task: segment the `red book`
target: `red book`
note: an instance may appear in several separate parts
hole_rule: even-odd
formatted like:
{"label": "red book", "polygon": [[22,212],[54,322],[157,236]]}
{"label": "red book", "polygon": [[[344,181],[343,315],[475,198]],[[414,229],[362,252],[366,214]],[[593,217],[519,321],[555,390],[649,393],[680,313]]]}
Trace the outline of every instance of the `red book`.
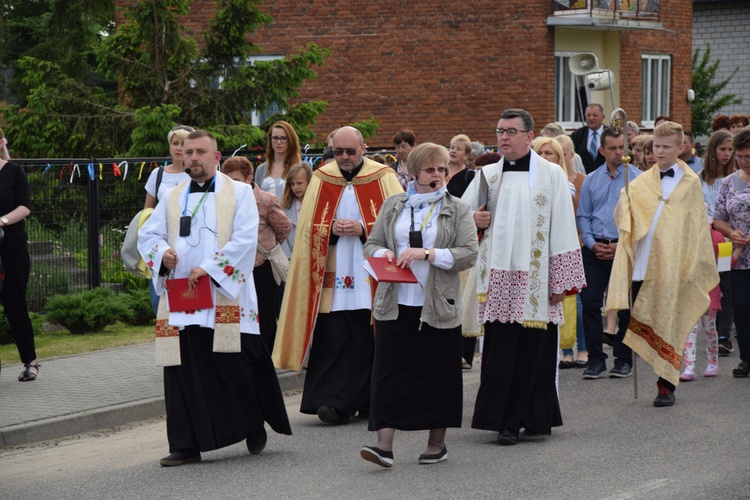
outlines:
{"label": "red book", "polygon": [[400,283],[411,283],[416,284],[418,281],[412,270],[408,267],[404,269],[396,265],[395,262],[389,263],[386,257],[382,257],[378,258],[374,257],[367,257],[364,266],[368,273],[378,281]]}
{"label": "red book", "polygon": [[192,289],[189,288],[188,278],[173,279],[166,281],[166,286],[168,297],[168,308],[170,312],[194,311],[197,310],[209,309],[214,307],[210,276],[204,276],[198,279],[196,286]]}

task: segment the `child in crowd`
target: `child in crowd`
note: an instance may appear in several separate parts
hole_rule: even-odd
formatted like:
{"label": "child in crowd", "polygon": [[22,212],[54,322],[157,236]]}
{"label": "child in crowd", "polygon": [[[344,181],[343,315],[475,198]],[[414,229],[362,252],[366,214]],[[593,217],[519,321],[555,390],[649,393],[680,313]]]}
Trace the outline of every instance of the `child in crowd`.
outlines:
{"label": "child in crowd", "polygon": [[682,126],[668,120],[655,128],[653,139],[653,151],[657,162],[656,167],[630,181],[629,191],[623,190],[614,215],[620,234],[609,285],[607,310],[621,310],[629,307],[628,293],[632,286],[633,307],[624,343],[651,365],[658,376],[658,393],[653,405],[658,407],[671,406],[675,403],[674,390],[679,382],[682,352],[691,329],[710,306],[709,294],[719,283],[716,262],[711,247],[700,180],[693,170],[678,158],[684,147]]}
{"label": "child in crowd", "polygon": [[300,162],[292,166],[289,170],[280,205],[286,214],[292,222],[292,230],[282,247],[288,258],[291,258],[299,212],[301,207],[302,201],[312,176],[312,169],[308,163]]}
{"label": "child in crowd", "polygon": [[[700,325],[703,329],[706,337],[706,348],[708,363],[703,375],[705,377],[716,377],[718,373],[718,336],[716,328],[716,321],[717,313],[721,308],[721,291],[719,285],[709,292],[710,302],[708,310],[694,326],[688,335],[683,354],[684,368],[679,381],[696,381],[695,370],[697,332]],[[725,243],[723,235],[718,231],[712,228],[713,217],[708,214],[708,222],[714,249],[714,254],[718,259],[719,243]],[[736,245],[733,250],[732,257],[732,264],[738,260],[744,246]]]}

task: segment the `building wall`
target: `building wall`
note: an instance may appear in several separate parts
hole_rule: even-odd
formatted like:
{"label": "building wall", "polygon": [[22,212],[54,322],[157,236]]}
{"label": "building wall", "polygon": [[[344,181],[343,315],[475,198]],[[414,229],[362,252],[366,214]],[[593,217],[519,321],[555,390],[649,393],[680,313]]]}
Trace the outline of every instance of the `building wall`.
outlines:
{"label": "building wall", "polygon": [[726,94],[736,94],[743,99],[742,104],[728,106],[721,111],[728,116],[735,114],[750,114],[750,66],[747,62],[747,51],[750,46],[750,2],[729,2],[695,3],[693,9],[692,46],[693,50],[700,49],[702,54],[707,42],[711,46],[711,61],[720,60],[716,80],[720,81],[730,76],[734,68],[740,68],[723,91]]}
{"label": "building wall", "polygon": [[[380,122],[379,134],[367,142],[372,147],[389,146],[394,133],[403,128],[413,129],[419,141],[431,141],[447,144],[452,136],[462,133],[490,145],[496,144],[494,129],[502,109],[521,106],[531,113],[539,126],[554,120],[554,67],[555,29],[545,25],[553,3],[549,0],[508,0],[504,1],[468,0],[464,2],[387,0],[373,1],[351,0],[312,0],[305,2],[278,0],[262,4],[261,8],[275,19],[273,23],[250,36],[268,55],[289,55],[311,43],[330,48],[333,54],[318,71],[318,81],[305,83],[301,90],[301,100],[326,100],[329,104],[327,112],[318,118],[315,130],[321,142],[332,129],[357,121],[373,118]],[[605,33],[604,40],[620,39],[623,49],[621,65],[633,71],[625,86],[620,81],[620,105],[640,116],[640,55],[643,50],[674,51],[673,88],[687,88],[689,81],[691,0],[662,0],[662,22],[667,30],[656,33],[640,30]],[[195,37],[208,18],[212,1],[196,0],[184,24]],[[679,119],[690,119],[687,107],[676,98],[671,108]],[[121,4],[133,0],[117,0]]]}

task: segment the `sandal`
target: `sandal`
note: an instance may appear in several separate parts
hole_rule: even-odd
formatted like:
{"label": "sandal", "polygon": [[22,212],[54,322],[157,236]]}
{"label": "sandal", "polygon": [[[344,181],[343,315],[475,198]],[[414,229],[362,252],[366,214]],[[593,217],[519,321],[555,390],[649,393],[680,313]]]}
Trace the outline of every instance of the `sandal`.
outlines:
{"label": "sandal", "polygon": [[[18,377],[18,381],[23,382],[29,381],[33,381],[36,379],[41,365],[37,363],[33,364],[28,364],[24,364],[25,369]],[[36,369],[36,373],[31,371],[31,367],[32,368]]]}

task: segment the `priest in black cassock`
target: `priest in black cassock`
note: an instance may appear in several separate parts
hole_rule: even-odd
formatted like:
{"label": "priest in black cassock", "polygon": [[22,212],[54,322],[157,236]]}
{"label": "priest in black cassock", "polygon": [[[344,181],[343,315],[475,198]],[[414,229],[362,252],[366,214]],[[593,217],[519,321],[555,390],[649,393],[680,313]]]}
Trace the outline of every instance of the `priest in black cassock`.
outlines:
{"label": "priest in black cassock", "polygon": [[[277,433],[292,434],[273,363],[259,333],[257,298],[252,277],[257,239],[258,215],[254,194],[248,185],[238,183],[216,170],[221,157],[212,134],[196,130],[186,137],[184,148],[184,163],[191,178],[169,191],[139,232],[139,251],[152,271],[156,292],[161,295],[157,316],[156,363],[164,367],[165,398],[170,455],[160,460],[161,466],[175,466],[201,461],[201,452],[210,451],[245,440],[250,454],[260,453],[266,445],[265,420]],[[180,307],[176,297],[168,295],[172,279],[187,278],[190,289],[195,289],[199,279],[209,280],[213,307],[191,310]]]}

